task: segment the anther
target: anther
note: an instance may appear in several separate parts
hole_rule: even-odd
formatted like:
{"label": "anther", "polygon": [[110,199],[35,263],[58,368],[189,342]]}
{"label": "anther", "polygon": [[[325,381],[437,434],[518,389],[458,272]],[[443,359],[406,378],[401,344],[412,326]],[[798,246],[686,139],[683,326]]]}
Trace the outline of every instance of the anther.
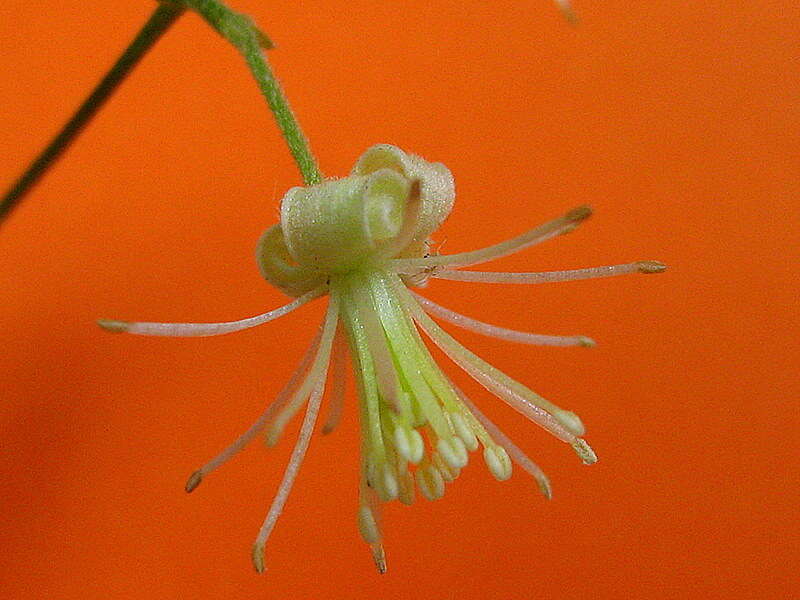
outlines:
{"label": "anther", "polygon": [[393,436],[395,448],[399,455],[411,463],[412,451],[409,431],[400,426],[395,428]]}
{"label": "anther", "polygon": [[399,491],[398,496],[399,501],[405,505],[412,505],[415,499],[413,475],[407,469],[398,474]]}
{"label": "anther", "polygon": [[253,566],[257,573],[261,574],[265,571],[264,552],[265,548],[263,544],[257,542],[253,544],[251,557]]}
{"label": "anther", "polygon": [[589,465],[594,464],[598,460],[597,456],[593,450],[585,440],[581,438],[577,438],[571,445],[584,464]]}
{"label": "anther", "polygon": [[504,481],[510,478],[512,471],[512,463],[505,449],[498,445],[484,447],[483,455],[484,460],[491,474],[499,481]]}
{"label": "anther", "polygon": [[392,469],[389,465],[385,465],[382,476],[377,490],[382,501],[390,501],[396,499],[399,493],[399,487],[397,479]]}
{"label": "anther", "polygon": [[191,474],[187,481],[185,485],[185,492],[190,493],[196,489],[202,482],[203,478],[203,474],[201,470],[197,470]]}
{"label": "anther", "polygon": [[653,260],[647,261],[639,261],[637,264],[639,272],[645,274],[650,274],[663,272],[667,269],[667,265],[662,262]]}
{"label": "anther", "polygon": [[468,456],[464,442],[459,437],[452,437],[450,438],[440,438],[437,442],[436,446],[437,450],[447,464],[456,469],[460,469],[467,465],[468,460]]}
{"label": "anther", "polygon": [[125,321],[106,319],[98,319],[97,322],[98,326],[107,331],[114,333],[122,333],[127,332],[130,326],[130,323]]}
{"label": "anther", "polygon": [[478,447],[478,441],[473,431],[469,427],[461,414],[453,412],[448,414],[456,434],[462,441],[468,451],[475,451]]}
{"label": "anther", "polygon": [[413,464],[418,464],[423,458],[425,449],[423,440],[421,434],[415,429],[409,430],[409,438],[411,451],[411,455],[408,460]]}
{"label": "anther", "polygon": [[379,542],[370,546],[373,558],[374,563],[380,575],[381,574],[386,574],[387,568],[385,553],[383,547]]}
{"label": "anther", "polygon": [[416,481],[422,495],[428,500],[435,500],[441,498],[444,494],[444,481],[440,472],[437,468],[429,464],[416,471]]}
{"label": "anther", "polygon": [[380,532],[373,511],[367,506],[360,506],[358,513],[358,523],[359,531],[363,539],[370,545],[380,542],[381,538]]}
{"label": "anther", "polygon": [[439,453],[435,453],[430,457],[433,464],[438,470],[446,483],[450,483],[457,479],[460,474],[460,469],[451,466],[447,464]]}
{"label": "anther", "polygon": [[590,216],[593,212],[591,207],[587,205],[583,205],[575,208],[571,210],[564,215],[564,219],[571,222],[578,223],[582,222]]}

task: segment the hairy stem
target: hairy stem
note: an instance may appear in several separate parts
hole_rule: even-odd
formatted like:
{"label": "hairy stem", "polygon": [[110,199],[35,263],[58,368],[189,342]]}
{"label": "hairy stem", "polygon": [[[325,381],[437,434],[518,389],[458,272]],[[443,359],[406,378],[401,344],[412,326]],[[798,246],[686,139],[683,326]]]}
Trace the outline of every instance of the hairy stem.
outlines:
{"label": "hairy stem", "polygon": [[311,152],[309,144],[298,123],[283,91],[272,71],[262,50],[263,46],[271,47],[271,43],[253,24],[250,18],[230,10],[219,0],[185,0],[185,4],[197,12],[242,54],[273,114],[306,184],[312,185],[320,182],[323,177]]}

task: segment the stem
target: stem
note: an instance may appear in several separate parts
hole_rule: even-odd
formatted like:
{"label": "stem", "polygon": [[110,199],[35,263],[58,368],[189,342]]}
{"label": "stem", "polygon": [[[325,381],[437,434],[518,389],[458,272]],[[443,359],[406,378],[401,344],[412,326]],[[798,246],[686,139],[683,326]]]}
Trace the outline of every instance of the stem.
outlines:
{"label": "stem", "polygon": [[279,83],[275,77],[262,51],[262,46],[270,47],[271,43],[256,28],[249,17],[232,11],[218,0],[184,0],[185,4],[197,12],[242,54],[273,114],[306,184],[311,185],[321,182],[323,177],[311,152],[309,144],[298,123]]}
{"label": "stem", "polygon": [[0,201],[0,224],[66,150],[136,65],[186,9],[181,3],[163,1],[156,9],[131,43],[112,67],[61,130],[28,168]]}

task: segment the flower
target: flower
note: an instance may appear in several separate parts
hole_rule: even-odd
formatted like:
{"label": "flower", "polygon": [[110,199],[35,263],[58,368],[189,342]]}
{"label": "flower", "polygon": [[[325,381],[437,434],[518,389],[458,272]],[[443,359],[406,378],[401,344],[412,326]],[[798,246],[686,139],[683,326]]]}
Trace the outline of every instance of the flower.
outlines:
{"label": "flower", "polygon": [[513,461],[535,478],[544,496],[550,497],[550,484],[542,470],[515,445],[448,379],[427,350],[420,333],[424,333],[450,358],[493,394],[570,446],[587,465],[598,459],[582,436],[586,428],[575,413],[561,409],[469,351],[436,324],[429,315],[490,336],[523,343],[558,346],[592,346],[589,337],[540,335],[501,328],[458,314],[414,293],[410,288],[424,286],[430,278],[497,283],[536,283],[663,271],[666,265],[653,261],[566,271],[535,273],[507,273],[464,271],[458,269],[497,259],[572,230],[592,213],[583,206],[514,238],[483,249],[451,255],[429,255],[429,237],[451,212],[456,194],[450,170],[389,145],[376,145],[364,152],[348,177],[290,189],[282,200],[280,223],[265,231],[257,245],[257,260],[264,278],[296,300],[259,316],[226,323],[157,323],[102,320],[98,323],[109,331],[162,336],[213,336],[241,330],[276,319],[323,295],[330,298],[324,322],[289,382],[254,424],[229,447],[190,476],[185,489],[190,492],[261,432],[269,445],[277,443],[287,423],[306,405],[305,417],[282,482],[252,548],[255,570],[264,571],[264,547],[289,493],[307,449],[331,369],[330,410],[322,432],[333,431],[341,414],[348,349],[356,376],[361,420],[361,477],[358,525],[381,573],[386,567],[379,523],[379,503],[395,500],[411,505],[416,490],[429,500],[438,499],[469,461],[469,453],[482,448],[484,464],[498,481],[510,478]]}

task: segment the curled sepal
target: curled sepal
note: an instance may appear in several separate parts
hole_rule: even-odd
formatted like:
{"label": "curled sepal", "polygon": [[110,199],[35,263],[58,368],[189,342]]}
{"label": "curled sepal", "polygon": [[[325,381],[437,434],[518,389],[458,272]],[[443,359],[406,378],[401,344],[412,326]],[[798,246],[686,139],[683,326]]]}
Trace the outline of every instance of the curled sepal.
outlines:
{"label": "curled sepal", "polygon": [[295,297],[299,297],[325,283],[328,276],[321,272],[298,264],[288,251],[280,223],[268,229],[263,233],[256,246],[256,259],[262,276],[273,285],[289,295]]}
{"label": "curled sepal", "polygon": [[348,272],[376,255],[400,233],[403,226],[407,203],[411,194],[413,180],[385,167],[366,175],[353,175],[337,180],[330,180],[314,186],[291,188],[281,202],[281,225],[287,249],[298,265],[327,273]]}
{"label": "curled sepal", "polygon": [[451,212],[455,198],[455,188],[453,176],[448,168],[441,163],[431,163],[416,155],[407,153],[393,145],[385,144],[378,144],[367,149],[358,160],[352,171],[352,175],[366,175],[384,169],[390,169],[412,180],[418,180],[420,184],[421,207],[416,230],[413,239],[416,245],[424,243],[430,234],[438,229]]}

